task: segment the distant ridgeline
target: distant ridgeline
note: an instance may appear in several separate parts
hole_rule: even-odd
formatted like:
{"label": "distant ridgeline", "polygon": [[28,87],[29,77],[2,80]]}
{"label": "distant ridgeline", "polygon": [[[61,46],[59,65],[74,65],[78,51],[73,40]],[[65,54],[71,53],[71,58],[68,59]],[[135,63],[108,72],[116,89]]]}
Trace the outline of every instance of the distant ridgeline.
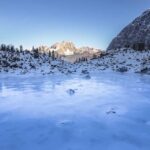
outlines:
{"label": "distant ridgeline", "polygon": [[150,9],[142,13],[142,15],[138,17],[131,23],[127,26],[119,33],[117,37],[114,38],[108,47],[107,51],[108,50],[110,50],[124,48],[131,48],[137,50],[150,50]]}
{"label": "distant ridgeline", "polygon": [[44,46],[40,46],[39,49],[39,50],[43,52],[52,51],[56,52],[61,58],[62,59],[66,61],[73,62],[74,62],[82,60],[87,60],[100,57],[102,52],[100,49],[97,49],[89,47],[85,47],[77,48],[74,43],[66,41],[61,41],[63,42],[53,44],[51,47]]}

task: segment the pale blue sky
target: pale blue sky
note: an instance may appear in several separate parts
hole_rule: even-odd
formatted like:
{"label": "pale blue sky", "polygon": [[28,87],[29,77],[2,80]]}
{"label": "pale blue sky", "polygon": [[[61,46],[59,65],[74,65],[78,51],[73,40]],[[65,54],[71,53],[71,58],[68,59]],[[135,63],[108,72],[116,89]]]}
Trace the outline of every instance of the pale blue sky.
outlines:
{"label": "pale blue sky", "polygon": [[17,46],[23,44],[27,48],[40,45],[46,45],[50,46],[52,44],[63,40],[72,41],[79,46],[92,46],[98,48],[106,49],[106,48],[113,37],[126,25],[131,22],[134,18],[138,16],[144,11],[149,8],[150,4],[150,0],[0,0],[0,43],[13,44]]}

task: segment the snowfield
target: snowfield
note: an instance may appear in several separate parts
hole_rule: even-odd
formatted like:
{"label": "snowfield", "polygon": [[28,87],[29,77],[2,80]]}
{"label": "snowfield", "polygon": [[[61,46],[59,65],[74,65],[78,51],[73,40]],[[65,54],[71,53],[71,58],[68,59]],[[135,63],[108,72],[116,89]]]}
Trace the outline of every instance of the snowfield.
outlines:
{"label": "snowfield", "polygon": [[82,75],[34,75],[11,75],[4,73],[0,73],[0,150],[101,150],[118,150],[122,149],[127,150],[150,150],[150,76],[130,73],[109,73],[105,72],[97,73],[92,73],[88,76],[88,72],[84,71]]}

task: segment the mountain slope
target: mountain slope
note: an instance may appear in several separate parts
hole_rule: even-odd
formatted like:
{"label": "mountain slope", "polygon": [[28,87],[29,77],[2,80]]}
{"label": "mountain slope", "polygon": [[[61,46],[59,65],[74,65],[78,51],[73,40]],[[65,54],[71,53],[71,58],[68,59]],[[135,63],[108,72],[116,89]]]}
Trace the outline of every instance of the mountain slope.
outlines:
{"label": "mountain slope", "polygon": [[113,39],[108,48],[108,50],[122,48],[132,48],[136,50],[150,49],[150,9],[149,9],[143,13],[142,14],[142,15],[138,17],[131,23],[122,30],[118,35],[118,36]]}

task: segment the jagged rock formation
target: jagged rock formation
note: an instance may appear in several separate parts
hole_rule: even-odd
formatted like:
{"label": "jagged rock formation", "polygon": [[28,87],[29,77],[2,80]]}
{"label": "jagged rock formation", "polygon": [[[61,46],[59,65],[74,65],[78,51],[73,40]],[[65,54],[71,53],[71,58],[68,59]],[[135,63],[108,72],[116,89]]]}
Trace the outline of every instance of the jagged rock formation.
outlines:
{"label": "jagged rock formation", "polygon": [[74,44],[75,43],[69,42],[64,41],[60,43],[57,43],[51,46],[51,50],[58,51],[56,52],[60,55],[74,55],[78,50]]}
{"label": "jagged rock formation", "polygon": [[113,39],[109,46],[107,50],[110,50],[124,48],[131,48],[137,50],[150,49],[150,9],[146,11],[143,14],[137,18],[131,23],[121,31],[117,37]]}
{"label": "jagged rock formation", "polygon": [[56,43],[50,47],[44,46],[42,46],[38,48],[40,52],[48,53],[49,51],[52,52],[54,51],[59,57],[66,61],[72,62],[79,61],[79,60],[84,58],[85,59],[92,59],[96,57],[100,57],[102,53],[103,52],[99,49],[97,49],[89,47],[85,47],[77,48],[74,43],[66,41],[62,41],[64,42]]}
{"label": "jagged rock formation", "polygon": [[77,48],[74,43],[66,41],[62,41],[64,42],[56,43],[50,47],[44,46],[40,46],[39,48],[40,52],[47,52],[52,51],[50,52],[55,51],[60,55],[67,56],[80,54],[87,53],[91,54],[95,54],[101,51],[101,50],[93,48],[87,47],[85,47]]}

